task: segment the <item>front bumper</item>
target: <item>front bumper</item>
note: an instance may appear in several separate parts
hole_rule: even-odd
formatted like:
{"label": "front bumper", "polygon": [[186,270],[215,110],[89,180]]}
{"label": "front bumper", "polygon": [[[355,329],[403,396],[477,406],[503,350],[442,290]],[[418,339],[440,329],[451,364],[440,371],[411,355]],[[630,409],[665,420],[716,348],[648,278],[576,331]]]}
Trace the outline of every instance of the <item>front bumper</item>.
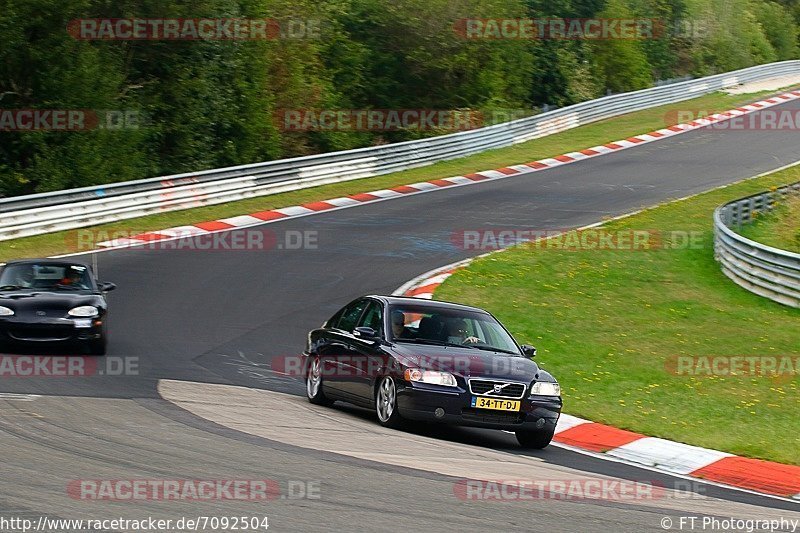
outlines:
{"label": "front bumper", "polygon": [[[83,342],[100,339],[103,333],[102,319],[84,319],[83,324],[79,320],[63,318],[21,319],[13,317],[0,320],[0,339],[6,342],[27,344],[36,343],[68,343]],[[88,320],[88,327],[78,327],[78,325],[86,325]]]}
{"label": "front bumper", "polygon": [[[470,403],[473,395],[467,390],[459,387],[450,388],[416,383],[398,382],[397,401],[400,415],[411,420],[430,421],[455,425],[517,431],[535,430],[540,431],[554,429],[560,415],[563,403],[560,397],[552,396],[526,396],[521,399],[520,411],[510,412],[471,408]],[[436,412],[440,407],[444,412],[442,416],[437,416]]]}

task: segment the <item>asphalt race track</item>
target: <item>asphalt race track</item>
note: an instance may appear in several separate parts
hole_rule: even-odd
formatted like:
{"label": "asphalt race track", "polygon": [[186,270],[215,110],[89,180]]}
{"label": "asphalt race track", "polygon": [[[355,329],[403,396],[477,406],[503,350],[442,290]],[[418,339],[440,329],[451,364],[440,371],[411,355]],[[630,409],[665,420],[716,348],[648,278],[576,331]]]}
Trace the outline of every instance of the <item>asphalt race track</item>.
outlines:
{"label": "asphalt race track", "polygon": [[[541,230],[577,227],[673,198],[684,197],[800,160],[800,148],[794,131],[697,131],[541,172],[411,196],[265,225],[280,241],[286,232],[316,232],[317,249],[253,251],[183,251],[128,249],[97,254],[101,279],[119,285],[110,296],[110,357],[138,358],[139,375],[68,378],[3,378],[0,392],[41,395],[29,398],[0,398],[0,447],[4,455],[0,480],[0,515],[82,518],[268,515],[271,528],[282,531],[437,529],[454,530],[478,529],[544,531],[662,531],[661,518],[691,515],[800,518],[798,504],[708,485],[695,486],[702,496],[641,502],[539,500],[520,502],[462,501],[453,494],[459,471],[479,473],[504,461],[529,468],[546,479],[594,476],[657,482],[673,488],[685,480],[555,447],[537,452],[520,451],[512,434],[479,430],[418,427],[402,433],[377,427],[370,412],[341,406],[329,409],[306,406],[301,383],[269,369],[273,358],[300,353],[305,335],[350,299],[366,293],[388,293],[424,271],[482,252],[456,247],[452,236],[464,230],[501,229]],[[319,498],[281,499],[267,503],[234,501],[188,502],[156,501],[107,503],[70,498],[65,487],[73,479],[254,479],[270,478],[287,487],[290,480],[319,482]],[[248,409],[249,403],[236,404],[236,389],[220,397],[235,403],[211,421],[160,397],[159,380],[198,382],[192,389],[202,401],[209,383],[254,388],[270,409]],[[418,467],[347,452],[367,437],[377,453],[420,458]],[[330,425],[320,438],[299,438],[312,427]],[[450,462],[472,457],[457,470]],[[232,420],[246,412],[246,423]],[[778,107],[800,108],[796,101]]]}

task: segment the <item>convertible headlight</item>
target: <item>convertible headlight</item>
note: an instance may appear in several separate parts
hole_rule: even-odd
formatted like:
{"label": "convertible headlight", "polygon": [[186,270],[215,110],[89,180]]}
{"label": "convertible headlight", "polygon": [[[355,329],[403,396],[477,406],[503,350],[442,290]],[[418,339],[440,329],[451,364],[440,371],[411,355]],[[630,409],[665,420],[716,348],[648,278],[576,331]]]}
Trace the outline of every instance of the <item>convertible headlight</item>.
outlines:
{"label": "convertible headlight", "polygon": [[0,316],[12,316],[15,314],[13,310],[9,308],[2,306],[0,306]]}
{"label": "convertible headlight", "polygon": [[94,317],[99,316],[99,312],[97,308],[93,306],[81,306],[72,309],[68,312],[69,316],[83,318],[90,318]]}
{"label": "convertible headlight", "polygon": [[404,376],[407,381],[426,383],[445,386],[456,387],[457,383],[455,377],[451,374],[446,372],[432,371],[416,369],[408,369],[404,371]]}
{"label": "convertible headlight", "polygon": [[531,395],[544,396],[561,396],[561,389],[559,384],[555,382],[535,382],[531,388]]}

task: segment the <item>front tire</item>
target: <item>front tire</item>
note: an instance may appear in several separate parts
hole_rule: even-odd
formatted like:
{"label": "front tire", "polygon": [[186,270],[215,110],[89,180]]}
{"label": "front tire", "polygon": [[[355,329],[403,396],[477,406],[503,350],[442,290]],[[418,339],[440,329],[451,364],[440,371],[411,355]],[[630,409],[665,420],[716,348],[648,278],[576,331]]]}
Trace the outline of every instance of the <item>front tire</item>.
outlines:
{"label": "front tire", "polygon": [[397,389],[393,378],[389,376],[384,376],[380,381],[375,394],[375,404],[379,422],[382,426],[392,428],[398,428],[403,424],[397,406]]}
{"label": "front tire", "polygon": [[554,429],[546,430],[532,431],[516,431],[515,434],[519,443],[523,448],[532,449],[542,449],[547,447],[553,439],[554,433]]}
{"label": "front tire", "polygon": [[325,396],[323,389],[322,363],[320,357],[316,355],[309,365],[306,375],[306,387],[307,397],[310,403],[317,405],[328,406],[334,402]]}

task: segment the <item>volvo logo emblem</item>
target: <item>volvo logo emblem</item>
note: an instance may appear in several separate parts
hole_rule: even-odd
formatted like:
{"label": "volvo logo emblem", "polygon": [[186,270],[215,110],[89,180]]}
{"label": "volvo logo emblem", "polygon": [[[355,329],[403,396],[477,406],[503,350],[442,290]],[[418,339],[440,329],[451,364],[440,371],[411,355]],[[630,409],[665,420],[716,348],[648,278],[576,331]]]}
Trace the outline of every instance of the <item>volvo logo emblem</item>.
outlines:
{"label": "volvo logo emblem", "polygon": [[46,312],[42,311],[37,311],[36,314],[38,316],[46,316]]}
{"label": "volvo logo emblem", "polygon": [[494,393],[499,393],[503,391],[504,385],[498,384],[494,384]]}

